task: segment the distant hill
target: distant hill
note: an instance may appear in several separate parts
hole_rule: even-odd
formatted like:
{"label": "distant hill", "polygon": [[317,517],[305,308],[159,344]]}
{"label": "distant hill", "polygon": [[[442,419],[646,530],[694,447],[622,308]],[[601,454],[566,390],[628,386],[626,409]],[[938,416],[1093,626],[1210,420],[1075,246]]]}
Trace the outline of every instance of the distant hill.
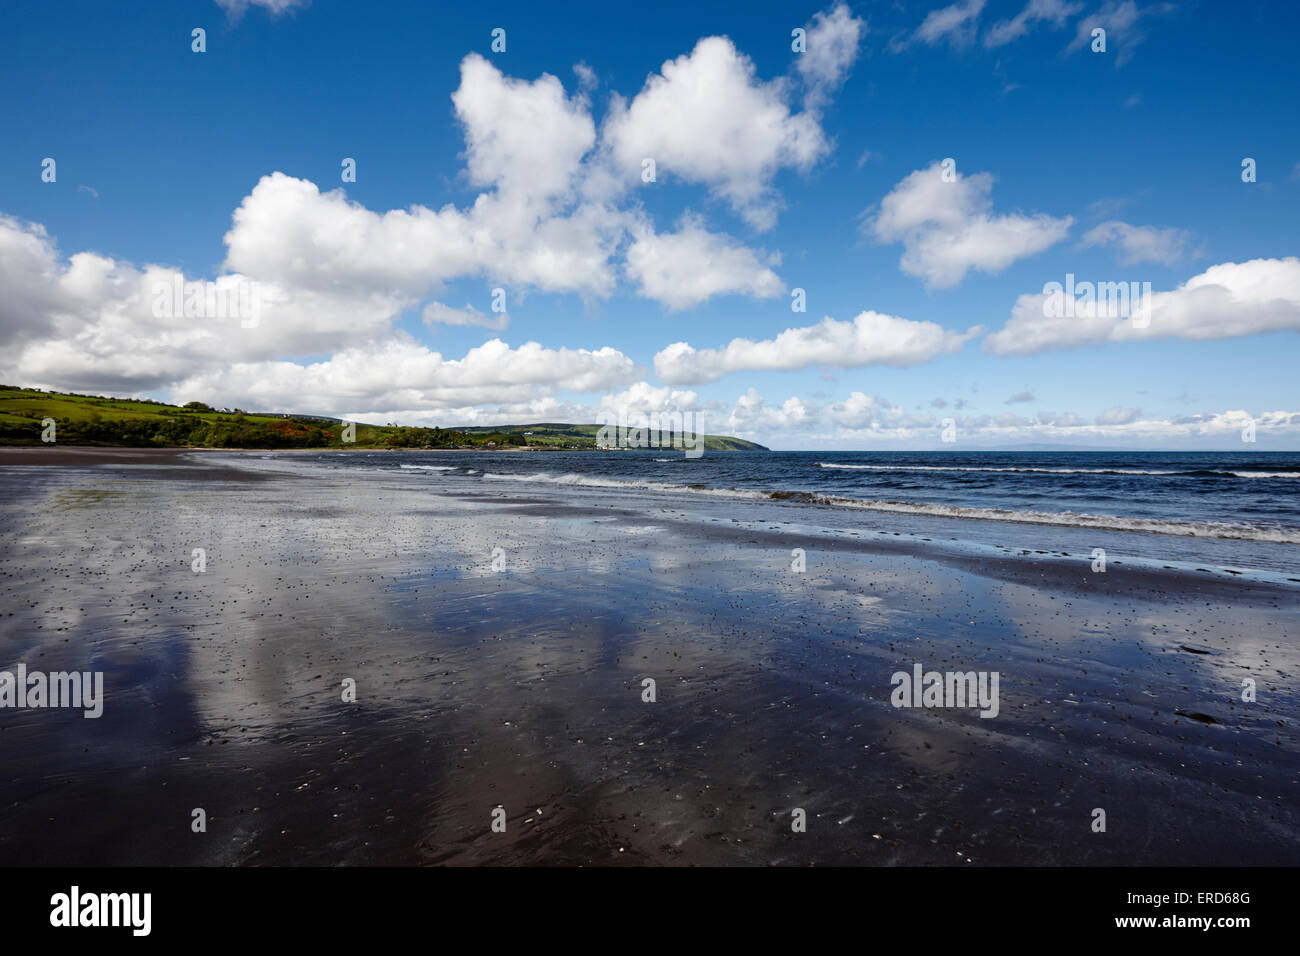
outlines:
{"label": "distant hill", "polygon": [[[533,424],[463,427],[461,431],[473,435],[492,433],[503,433],[523,437],[529,445],[595,448],[597,435],[603,426],[599,424],[537,423]],[[729,436],[703,435],[704,449],[708,451],[765,451],[770,449],[756,443]]]}
{"label": "distant hill", "polygon": [[[355,423],[354,442],[344,442],[345,421],[322,416],[215,408],[196,401],[181,407],[150,400],[133,400],[0,385],[0,444],[41,444],[44,422],[53,418],[57,443],[140,447],[165,446],[224,448],[471,448],[531,446],[552,449],[595,449],[599,425],[549,423],[444,429]],[[706,451],[765,450],[762,446],[729,436],[704,436]]]}

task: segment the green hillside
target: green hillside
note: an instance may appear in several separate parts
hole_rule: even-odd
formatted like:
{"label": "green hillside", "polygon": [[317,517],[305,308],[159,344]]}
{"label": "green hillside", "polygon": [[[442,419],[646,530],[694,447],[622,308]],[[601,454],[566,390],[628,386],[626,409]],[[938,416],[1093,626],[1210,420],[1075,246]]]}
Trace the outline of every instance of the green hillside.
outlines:
{"label": "green hillside", "polygon": [[[215,409],[196,401],[181,407],[148,400],[131,400],[0,385],[0,444],[19,445],[40,444],[44,419],[54,419],[58,444],[134,446],[172,446],[220,448],[484,448],[488,447],[595,448],[599,426],[553,423],[453,429],[356,424],[354,443],[343,443],[344,421],[325,417],[282,413],[251,413],[236,409]],[[725,436],[705,436],[705,450],[762,450],[762,446]]]}
{"label": "green hillside", "polygon": [[[518,425],[502,425],[486,427],[466,427],[461,430],[475,436],[492,433],[522,438],[527,445],[545,447],[595,448],[597,435],[602,426],[598,424],[537,423]],[[728,436],[704,435],[704,448],[708,451],[766,451],[766,447],[752,442]]]}

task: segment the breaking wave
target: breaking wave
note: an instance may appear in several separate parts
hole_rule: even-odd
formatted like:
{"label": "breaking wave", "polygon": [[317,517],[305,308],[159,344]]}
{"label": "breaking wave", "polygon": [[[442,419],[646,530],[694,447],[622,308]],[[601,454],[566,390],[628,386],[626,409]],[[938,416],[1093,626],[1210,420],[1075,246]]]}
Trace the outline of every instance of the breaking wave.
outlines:
{"label": "breaking wave", "polygon": [[670,494],[687,494],[734,499],[777,501],[787,503],[933,516],[1155,533],[1159,534],[1300,544],[1300,528],[1242,522],[1210,521],[1199,522],[1061,511],[1057,512],[979,507],[935,503],[864,499],[802,491],[745,489],[710,487],[700,484],[685,485],[647,480],[625,480],[568,473],[557,474],[540,472],[515,474],[484,473],[483,478],[499,481],[514,481],[621,490],[640,490]]}

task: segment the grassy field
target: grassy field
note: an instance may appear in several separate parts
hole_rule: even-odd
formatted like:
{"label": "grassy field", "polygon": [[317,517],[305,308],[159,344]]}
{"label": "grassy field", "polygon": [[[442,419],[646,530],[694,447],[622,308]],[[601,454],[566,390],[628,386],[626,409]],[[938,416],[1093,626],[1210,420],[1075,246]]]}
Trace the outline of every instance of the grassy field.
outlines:
{"label": "grassy field", "polygon": [[[39,444],[47,421],[54,419],[56,441],[68,444],[94,444],[138,447],[171,446],[226,448],[470,448],[518,446],[549,448],[595,448],[599,425],[548,423],[451,429],[355,424],[355,442],[343,442],[345,423],[336,419],[283,413],[249,413],[236,409],[214,409],[198,402],[182,407],[157,402],[44,391],[0,384],[0,444]],[[762,450],[761,446],[729,436],[705,436],[704,446],[707,451]]]}

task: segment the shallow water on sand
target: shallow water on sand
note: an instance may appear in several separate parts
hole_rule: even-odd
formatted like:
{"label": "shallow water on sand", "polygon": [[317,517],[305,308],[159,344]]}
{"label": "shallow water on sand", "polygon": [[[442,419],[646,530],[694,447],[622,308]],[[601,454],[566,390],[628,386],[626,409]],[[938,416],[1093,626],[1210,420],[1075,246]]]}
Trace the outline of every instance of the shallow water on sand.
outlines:
{"label": "shallow water on sand", "polygon": [[[0,710],[0,863],[419,864],[1248,864],[1300,862],[1296,585],[1267,573],[1236,575],[1146,559],[1141,544],[1120,544],[1106,575],[1090,573],[1086,537],[1051,531],[945,534],[959,525],[884,514],[823,516],[773,503],[515,486],[422,482],[417,476],[340,474],[295,464],[296,477],[194,481],[126,468],[0,470],[0,666],[104,671],[107,703],[98,721],[69,710]],[[891,707],[892,673],[925,669],[1000,672],[1000,713]],[[1240,700],[1242,679],[1257,681],[1258,701]],[[206,549],[206,572],[192,571],[192,548]],[[791,832],[794,809],[807,811],[807,832]],[[194,808],[206,811],[207,832],[191,832]],[[491,830],[494,807],[505,808],[506,833]],[[792,572],[793,548],[805,550],[806,572]],[[1106,810],[1106,833],[1092,832],[1095,808]],[[656,701],[642,701],[644,679],[656,681]],[[356,681],[357,701],[341,700],[346,679]]]}

